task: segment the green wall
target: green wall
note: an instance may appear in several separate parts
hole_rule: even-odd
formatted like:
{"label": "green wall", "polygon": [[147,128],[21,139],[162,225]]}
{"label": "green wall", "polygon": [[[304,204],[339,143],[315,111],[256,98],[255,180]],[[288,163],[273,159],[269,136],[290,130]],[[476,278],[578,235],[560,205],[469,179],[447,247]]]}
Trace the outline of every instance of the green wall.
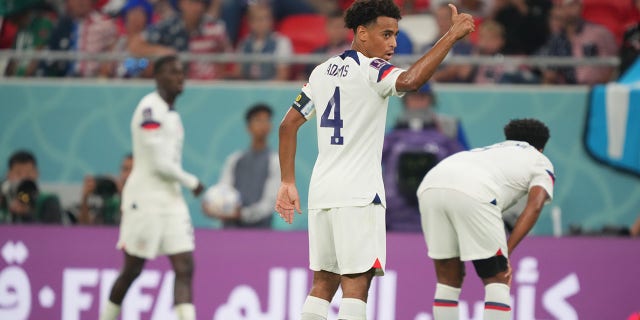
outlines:
{"label": "green wall", "polygon": [[[535,234],[552,234],[550,208],[555,205],[562,209],[564,230],[571,224],[581,224],[589,228],[598,228],[605,224],[630,224],[640,210],[640,185],[637,178],[602,166],[586,155],[582,140],[584,123],[586,115],[588,89],[584,87],[554,87],[502,86],[494,87],[472,86],[436,86],[438,103],[441,112],[457,116],[462,120],[470,143],[474,147],[489,144],[502,139],[502,126],[512,118],[535,117],[547,123],[553,136],[544,151],[554,164],[557,177],[554,203],[547,207],[534,230]],[[131,113],[141,97],[153,89],[152,82],[48,81],[0,81],[0,159],[5,159],[17,148],[33,149],[38,158],[42,182],[80,183],[84,174],[117,173],[120,158],[130,150],[129,124]],[[275,108],[274,131],[270,138],[272,148],[277,149],[277,124],[299,91],[299,84],[220,83],[189,84],[176,104],[182,116],[186,133],[183,164],[186,169],[196,174],[208,185],[216,182],[225,157],[233,151],[245,148],[249,142],[244,125],[244,113],[247,107],[256,102],[266,102]],[[304,209],[306,202],[309,178],[317,151],[314,122],[303,126],[299,139],[296,174]],[[217,223],[201,215],[197,201],[186,194],[196,226],[216,228]],[[306,227],[306,216],[302,215],[290,226],[277,221],[276,229],[298,229]],[[399,100],[393,98],[390,104],[388,123],[392,123],[400,110]]]}

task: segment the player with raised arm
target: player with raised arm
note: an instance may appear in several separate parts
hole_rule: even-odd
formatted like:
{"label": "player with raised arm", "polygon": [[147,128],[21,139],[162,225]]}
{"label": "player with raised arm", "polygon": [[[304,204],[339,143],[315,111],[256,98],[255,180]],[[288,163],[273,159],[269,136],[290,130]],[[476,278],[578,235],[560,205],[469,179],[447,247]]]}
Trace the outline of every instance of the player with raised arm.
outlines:
{"label": "player with raised arm", "polygon": [[[506,141],[489,146],[455,154],[443,160],[426,174],[417,192],[422,219],[422,224],[429,256],[434,262],[437,280],[433,309],[435,320],[459,319],[458,301],[465,273],[463,261],[472,261],[477,274],[485,284],[485,296],[484,319],[499,320],[511,320],[511,301],[510,294],[511,270],[508,258],[520,242],[535,224],[543,207],[552,198],[555,178],[552,164],[542,152],[549,138],[549,131],[545,124],[535,119],[522,119],[509,122],[504,129]],[[507,240],[501,213],[510,207],[520,198],[528,194],[526,205]]]}
{"label": "player with raised arm", "polygon": [[154,65],[154,74],[157,90],[145,96],[140,102],[134,112],[131,123],[134,164],[131,173],[124,186],[122,198],[122,219],[120,227],[120,235],[117,247],[124,251],[124,265],[110,292],[109,300],[100,317],[101,320],[115,320],[120,312],[120,307],[128,289],[141,272],[147,259],[152,259],[159,255],[167,255],[175,273],[174,294],[175,310],[179,320],[196,320],[195,309],[192,302],[192,288],[194,237],[193,228],[187,206],[181,192],[181,186],[188,188],[196,197],[202,192],[203,186],[195,176],[183,170],[181,163],[184,134],[181,118],[175,109],[175,100],[183,92],[184,76],[183,66],[176,56],[166,56],[158,59]]}
{"label": "player with raised arm", "polygon": [[343,292],[338,319],[365,319],[367,294],[373,275],[383,275],[386,258],[385,211],[385,197],[381,169],[381,157],[389,96],[418,89],[429,79],[455,42],[464,37],[474,29],[472,17],[466,14],[458,14],[455,6],[451,5],[453,23],[450,29],[433,48],[407,70],[402,70],[389,63],[394,54],[400,11],[392,0],[356,0],[347,11],[345,17],[346,26],[354,32],[353,48],[329,59],[315,68],[308,81],[281,122],[279,134],[279,153],[282,178],[275,209],[286,222],[291,223],[294,217],[294,210],[301,213],[298,192],[295,184],[294,167],[297,133],[300,126],[316,114],[318,153],[309,188],[309,247],[310,269],[314,271],[312,288],[302,308],[302,320],[326,319],[330,302],[340,285]]}

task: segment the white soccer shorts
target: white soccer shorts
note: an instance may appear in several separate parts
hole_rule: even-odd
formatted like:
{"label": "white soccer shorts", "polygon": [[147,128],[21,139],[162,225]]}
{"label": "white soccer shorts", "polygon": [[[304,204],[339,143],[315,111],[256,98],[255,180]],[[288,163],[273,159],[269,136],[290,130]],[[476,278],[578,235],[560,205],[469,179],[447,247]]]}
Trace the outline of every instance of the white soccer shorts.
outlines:
{"label": "white soccer shorts", "polygon": [[192,252],[195,247],[194,231],[188,211],[186,207],[179,212],[172,214],[161,214],[132,210],[124,213],[120,227],[120,233],[117,248],[125,251],[130,255],[147,259],[152,259],[160,255],[171,255],[186,252]]}
{"label": "white soccer shorts", "polygon": [[313,209],[309,211],[309,247],[310,269],[314,271],[323,270],[342,275],[363,273],[374,267],[377,276],[383,276],[386,262],[386,241],[385,218],[385,208],[381,205],[370,204],[362,207],[345,207],[319,210]]}
{"label": "white soccer shorts", "polygon": [[429,257],[433,259],[445,259],[459,257],[463,261],[486,259],[494,256],[500,251],[506,258],[508,254],[505,231],[501,213],[498,207],[488,202],[484,203],[454,189],[434,188],[423,191],[418,197],[424,235],[428,250]]}

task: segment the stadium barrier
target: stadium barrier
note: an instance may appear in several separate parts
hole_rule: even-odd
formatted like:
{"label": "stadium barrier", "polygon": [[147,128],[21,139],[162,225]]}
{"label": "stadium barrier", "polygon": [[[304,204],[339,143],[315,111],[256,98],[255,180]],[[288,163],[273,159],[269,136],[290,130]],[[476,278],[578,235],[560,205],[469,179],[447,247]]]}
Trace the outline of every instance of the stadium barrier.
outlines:
{"label": "stadium barrier", "polygon": [[[117,237],[117,228],[21,226],[0,226],[0,319],[60,319],[64,320],[97,319],[122,262],[122,254],[114,248]],[[629,239],[601,238],[560,238],[532,237],[525,239],[512,257],[513,277],[511,294],[514,320],[548,319],[625,319],[640,311],[637,291],[640,242]],[[198,319],[227,320],[274,320],[297,319],[311,283],[311,273],[307,267],[307,235],[303,232],[247,231],[227,231],[198,229],[196,234],[194,293]],[[428,259],[423,238],[418,234],[389,234],[386,276],[374,279],[369,296],[368,320],[432,320],[431,310],[435,281],[433,266]],[[159,258],[148,262],[144,271],[128,292],[122,310],[122,320],[144,319],[173,320],[172,305],[173,274],[166,258]],[[467,275],[459,304],[462,320],[481,319],[484,291],[471,264],[467,264]],[[336,319],[339,292],[332,304],[329,319]]]}

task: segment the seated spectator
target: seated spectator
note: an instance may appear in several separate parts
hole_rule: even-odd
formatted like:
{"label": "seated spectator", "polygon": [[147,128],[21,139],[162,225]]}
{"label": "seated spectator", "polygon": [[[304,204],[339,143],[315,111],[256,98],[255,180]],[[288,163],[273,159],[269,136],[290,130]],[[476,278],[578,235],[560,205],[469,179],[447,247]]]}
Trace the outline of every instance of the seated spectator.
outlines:
{"label": "seated spectator", "polygon": [[382,156],[383,175],[387,204],[387,231],[402,231],[421,232],[420,216],[416,194],[420,180],[420,176],[425,174],[440,161],[451,154],[466,149],[466,140],[459,121],[454,118],[438,114],[434,110],[434,97],[428,83],[416,92],[407,92],[402,99],[404,110],[393,129],[385,137]]}
{"label": "seated spectator", "polygon": [[82,196],[77,218],[77,222],[81,224],[92,224],[119,225],[121,216],[120,205],[120,196],[126,180],[131,172],[133,165],[133,158],[132,154],[128,154],[123,158],[120,168],[120,172],[118,177],[102,176],[86,176],[84,180],[82,191]]}
{"label": "seated spectator", "polygon": [[[472,51],[472,44],[466,39],[456,42],[445,58],[445,63],[441,64],[431,79],[437,82],[463,82],[467,80],[460,78],[458,70],[460,66],[458,65],[450,65],[446,63],[447,59],[450,57],[458,55],[463,56],[470,55]],[[438,33],[435,39],[440,39],[449,29],[451,25],[451,9],[449,8],[447,3],[442,3],[434,10],[434,15],[438,29]],[[434,46],[437,40],[433,42],[421,49],[421,52],[426,52]]]}
{"label": "seated spectator", "polygon": [[[326,17],[325,28],[327,36],[327,43],[321,47],[317,48],[312,51],[313,54],[325,54],[329,56],[337,55],[351,48],[351,31],[345,27],[343,16],[343,12],[339,10],[334,10]],[[305,77],[307,79],[317,64],[308,64],[305,69]]]}
{"label": "seated spectator", "polygon": [[256,2],[249,5],[248,18],[250,32],[245,39],[242,40],[238,46],[238,53],[245,54],[267,54],[284,59],[278,63],[267,62],[241,63],[237,65],[234,73],[234,77],[243,79],[254,80],[288,80],[290,76],[290,65],[283,60],[293,55],[293,50],[291,41],[286,37],[274,31],[274,20],[272,11],[269,5],[262,2]]}
{"label": "seated spectator", "polygon": [[[582,0],[560,0],[555,4],[561,12],[565,20],[564,27],[561,33],[552,36],[541,52],[542,55],[553,56],[560,56],[580,58],[587,57],[609,57],[617,55],[617,46],[612,33],[606,27],[582,20]],[[543,83],[556,84],[584,84],[591,85],[610,81],[615,68],[606,66],[592,66],[586,65],[573,68],[549,68],[543,71]]]}
{"label": "seated spectator", "polygon": [[[248,150],[235,152],[226,159],[220,178],[219,183],[233,186],[241,194],[241,206],[233,216],[227,217],[220,215],[215,212],[206,212],[210,215],[215,216],[222,221],[224,228],[270,228],[272,221],[276,198],[280,181],[280,171],[278,154],[269,148],[267,140],[272,128],[272,111],[270,107],[264,104],[256,104],[248,110],[245,117],[248,132],[251,137],[251,144]],[[208,210],[204,206],[202,210]]]}
{"label": "seated spectator", "polygon": [[395,55],[409,55],[413,54],[414,46],[413,48],[413,43],[407,32],[401,29],[400,29],[396,37],[396,45],[397,45],[394,51]]}
{"label": "seated spectator", "polygon": [[[539,83],[539,77],[528,67],[524,65],[488,64],[487,65],[469,66],[460,66],[458,77],[463,79],[467,79],[471,82],[481,84],[516,83],[520,84],[527,83]],[[502,57],[505,43],[505,31],[503,26],[492,20],[486,20],[481,23],[478,33],[478,42],[473,51],[474,55],[487,56],[492,56],[496,58]]]}
{"label": "seated spectator", "polygon": [[549,12],[552,6],[552,0],[494,0],[492,19],[501,24],[504,28],[506,32],[506,41],[504,51],[505,55],[517,55],[524,54],[529,55],[535,52],[548,41],[549,33],[548,20]]}
{"label": "seated spectator", "polygon": [[313,50],[313,53],[323,53],[331,56],[339,54],[351,48],[351,31],[345,27],[343,15],[342,11],[338,10],[331,12],[326,18],[325,30],[327,35],[328,40],[327,44]]}
{"label": "seated spectator", "polygon": [[[152,23],[153,15],[153,6],[146,0],[127,0],[120,12],[120,19],[122,19],[122,29],[118,40],[113,50],[115,52],[127,52],[132,39],[139,35]],[[150,70],[150,66],[149,59],[142,57],[130,57],[120,63],[117,63],[112,71],[116,77],[125,78],[131,78],[141,76],[145,70]]]}
{"label": "seated spectator", "polygon": [[[17,32],[12,45],[13,49],[19,52],[39,51],[46,48],[54,25],[53,12],[46,6],[42,0],[25,1],[23,6],[16,5],[17,0],[7,0],[9,7],[19,8],[6,16],[9,21],[17,26]],[[36,74],[38,63],[36,60],[28,59],[12,59],[9,63],[6,70],[6,75],[11,76],[32,76]]]}
{"label": "seated spectator", "polygon": [[0,221],[4,223],[11,223],[15,224],[24,223],[34,223],[59,224],[65,222],[59,199],[56,195],[41,192],[38,187],[38,179],[39,175],[35,156],[31,152],[24,150],[20,150],[13,153],[8,160],[8,171],[6,175],[6,180],[2,183],[0,197]]}
{"label": "seated spectator", "polygon": [[[129,52],[138,57],[154,57],[173,54],[177,52],[187,52],[195,54],[203,54],[226,53],[231,52],[231,45],[227,36],[224,23],[206,14],[210,0],[177,0],[180,13],[161,21],[155,25],[153,25],[140,35],[133,35],[129,43]],[[188,78],[203,80],[218,79],[226,77],[224,64],[195,61],[191,61],[186,71]]]}
{"label": "seated spectator", "polygon": [[[94,10],[92,6],[94,0],[66,0],[67,12],[58,22],[51,34],[48,49],[56,51],[71,51],[87,53],[100,53],[110,51],[116,43],[117,37],[117,30],[114,22],[109,17]],[[46,61],[44,65],[44,72],[45,76],[68,77],[92,77],[108,75],[108,68],[103,68],[112,64],[89,59],[73,61],[66,60]]]}
{"label": "seated spectator", "polygon": [[[625,32],[623,37],[623,41],[620,52],[620,61],[621,59],[619,75],[622,76],[625,72],[637,59],[640,54],[640,20],[637,23],[629,27]],[[640,0],[633,0],[634,4],[637,10],[640,12]]]}

